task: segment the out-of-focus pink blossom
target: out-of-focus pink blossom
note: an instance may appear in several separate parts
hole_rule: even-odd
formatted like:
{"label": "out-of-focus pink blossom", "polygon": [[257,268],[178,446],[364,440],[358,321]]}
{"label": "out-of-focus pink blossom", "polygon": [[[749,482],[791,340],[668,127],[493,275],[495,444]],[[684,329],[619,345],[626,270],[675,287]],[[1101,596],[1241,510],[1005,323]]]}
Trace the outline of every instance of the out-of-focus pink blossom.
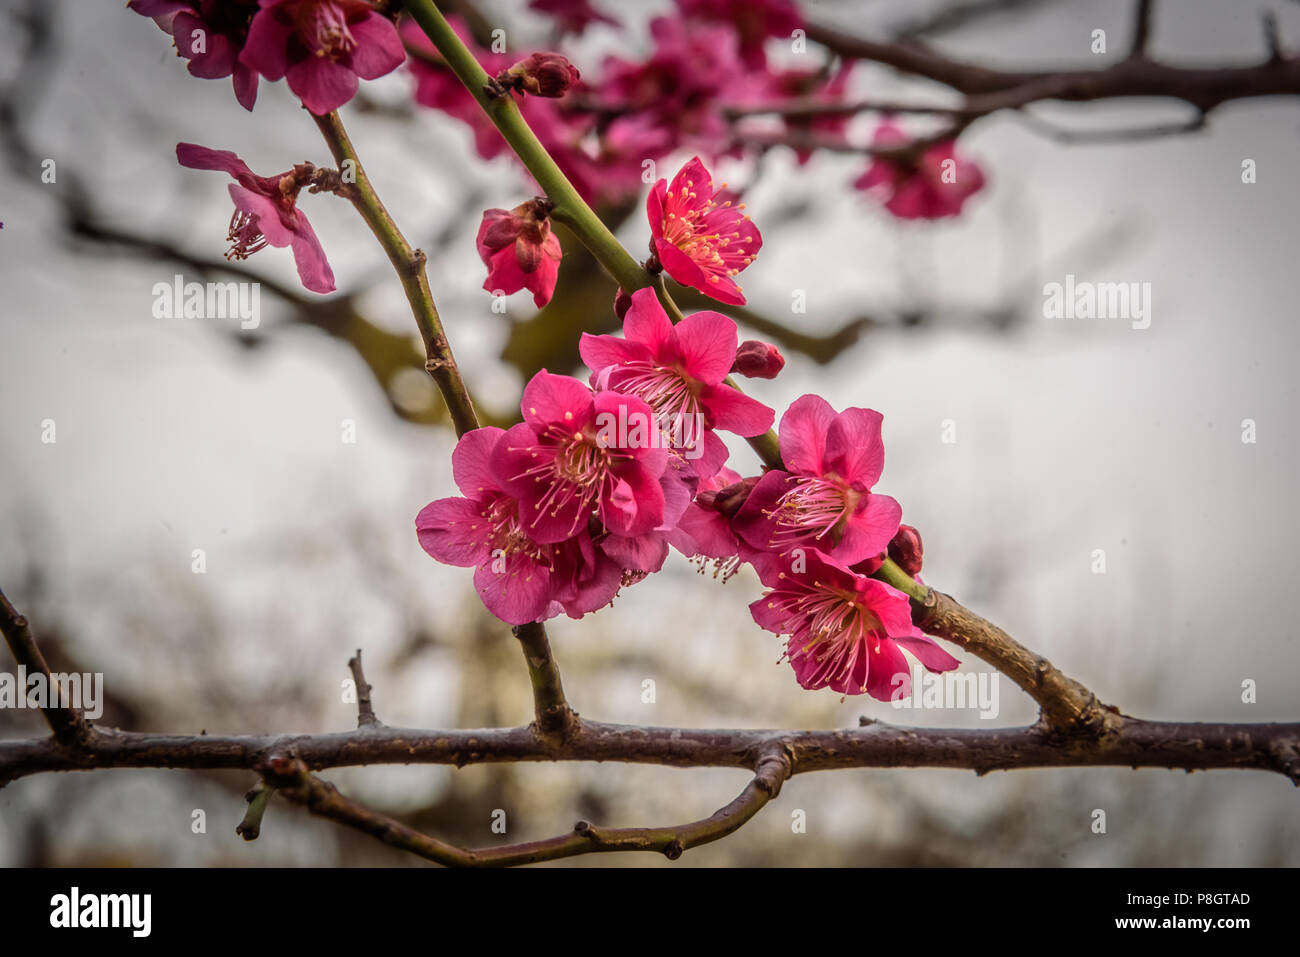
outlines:
{"label": "out-of-focus pink blossom", "polygon": [[702,20],[724,22],[733,26],[739,38],[739,49],[746,65],[752,69],[762,69],[766,63],[764,45],[769,38],[790,38],[794,30],[803,26],[803,19],[794,0],[677,0],[677,4],[684,16]]}
{"label": "out-of-focus pink blossom", "polygon": [[177,52],[188,61],[188,70],[195,77],[213,79],[231,76],[237,101],[248,110],[252,110],[257,97],[258,77],[255,71],[238,60],[249,31],[250,21],[258,9],[256,0],[130,0],[127,6],[136,12],[154,19],[161,29],[173,36]]}
{"label": "out-of-focus pink blossom", "polygon": [[357,92],[359,79],[375,79],[396,69],[405,59],[405,52],[394,24],[365,0],[259,0],[261,8],[252,22],[240,60],[272,82],[284,78],[309,111],[321,116],[348,102]]}
{"label": "out-of-focus pink blossom", "polygon": [[[960,213],[966,200],[985,185],[985,175],[976,163],[957,155],[954,141],[949,140],[932,146],[922,152],[919,158],[908,160],[883,157],[874,158],[867,170],[854,182],[855,187],[878,196],[891,213],[903,219],[933,219],[956,216]],[[885,149],[905,147],[909,141],[907,135],[891,121],[885,121],[875,132],[872,146]]]}

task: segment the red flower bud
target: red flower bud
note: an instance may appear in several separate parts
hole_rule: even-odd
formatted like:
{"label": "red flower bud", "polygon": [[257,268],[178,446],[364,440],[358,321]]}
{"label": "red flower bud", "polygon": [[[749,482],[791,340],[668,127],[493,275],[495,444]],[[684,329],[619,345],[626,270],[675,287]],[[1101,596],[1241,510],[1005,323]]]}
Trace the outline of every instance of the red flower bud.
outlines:
{"label": "red flower bud", "polygon": [[740,345],[731,371],[750,378],[774,379],[783,367],[786,362],[775,345],[756,340],[747,340]]}
{"label": "red flower bud", "polygon": [[533,54],[510,67],[497,79],[503,86],[536,96],[555,98],[563,96],[580,78],[580,71],[566,58],[558,53],[542,52]]}
{"label": "red flower bud", "polygon": [[620,320],[624,319],[632,304],[632,297],[624,290],[620,287],[616,293],[613,304],[615,313]]}
{"label": "red flower bud", "polygon": [[888,556],[908,574],[914,577],[919,574],[922,568],[923,550],[922,540],[917,529],[908,525],[900,525],[898,532],[888,545]]}
{"label": "red flower bud", "polygon": [[850,566],[851,570],[859,574],[870,576],[875,574],[883,564],[886,554],[883,552],[878,555],[864,559]]}

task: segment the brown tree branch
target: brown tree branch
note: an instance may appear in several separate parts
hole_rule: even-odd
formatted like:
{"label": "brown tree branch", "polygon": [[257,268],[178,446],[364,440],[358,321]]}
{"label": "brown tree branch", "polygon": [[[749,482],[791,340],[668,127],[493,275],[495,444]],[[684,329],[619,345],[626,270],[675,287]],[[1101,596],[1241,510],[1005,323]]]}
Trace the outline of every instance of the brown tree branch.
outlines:
{"label": "brown tree branch", "polygon": [[357,649],[355,656],[347,662],[352,675],[357,695],[358,713],[358,727],[362,728],[367,727],[382,726],[374,711],[371,698],[372,686],[365,680],[361,658],[361,649]]}
{"label": "brown tree branch", "polygon": [[447,866],[476,867],[514,866],[601,852],[646,851],[663,853],[670,861],[679,858],[685,850],[720,839],[738,830],[779,794],[782,782],[790,775],[790,760],[784,753],[772,752],[758,758],[754,777],[737,798],[707,818],[683,825],[637,828],[607,828],[579,821],[570,833],[543,840],[504,846],[473,849],[461,848],[418,831],[341,794],[334,785],[310,774],[301,759],[273,757],[260,770],[288,800],[304,805],[310,812],[364,832],[387,844]]}
{"label": "brown tree branch", "polygon": [[983,115],[999,109],[1016,108],[1038,100],[1051,99],[1076,102],[1135,97],[1157,97],[1184,100],[1205,113],[1233,99],[1300,94],[1300,58],[1275,55],[1256,65],[1236,67],[1178,67],[1152,61],[1144,56],[1130,58],[1098,70],[1045,71],[1039,70],[1016,71],[991,68],[945,56],[922,44],[910,42],[886,42],[854,37],[823,25],[809,24],[806,28],[808,38],[845,57],[879,63],[904,73],[936,81],[970,97],[966,110]]}
{"label": "brown tree branch", "polygon": [[[47,706],[43,710],[43,715],[54,734],[56,741],[62,746],[76,746],[86,741],[90,728],[79,708],[60,705],[60,687],[53,679],[49,668],[31,632],[28,620],[16,610],[4,594],[0,591],[0,629],[17,663],[31,673],[42,675],[46,684]],[[24,686],[16,689],[17,694],[27,696],[28,688]],[[0,783],[5,779],[0,773]]]}

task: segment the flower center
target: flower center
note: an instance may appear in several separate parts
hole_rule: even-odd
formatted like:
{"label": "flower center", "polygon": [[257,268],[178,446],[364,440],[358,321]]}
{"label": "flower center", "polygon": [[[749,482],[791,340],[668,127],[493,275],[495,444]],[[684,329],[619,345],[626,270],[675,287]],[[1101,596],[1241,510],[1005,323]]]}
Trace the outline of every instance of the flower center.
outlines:
{"label": "flower center", "polygon": [[232,245],[225,255],[226,260],[243,260],[267,245],[267,240],[259,228],[257,216],[237,207],[231,218],[228,231],[227,239]]}
{"label": "flower center", "polygon": [[842,483],[831,477],[819,478],[805,477],[797,480],[796,484],[778,499],[775,508],[765,514],[775,516],[777,527],[769,543],[772,548],[784,548],[806,540],[810,535],[817,541],[831,534],[833,544],[838,543],[840,523],[851,514],[854,496]]}
{"label": "flower center", "polygon": [[327,57],[336,61],[351,53],[357,46],[357,42],[348,28],[346,14],[342,8],[330,0],[321,2],[310,2],[299,8],[299,32],[313,54],[320,57]]}
{"label": "flower center", "polygon": [[713,199],[700,203],[698,194],[692,190],[693,183],[688,181],[679,194],[667,193],[664,235],[666,240],[678,248],[716,281],[718,275],[734,276],[752,262],[755,257],[747,251],[753,236],[742,236],[736,226],[745,219],[739,212],[745,205],[734,208],[729,200],[720,204]]}
{"label": "flower center", "polygon": [[499,549],[507,556],[521,554],[540,564],[554,565],[551,547],[535,543],[519,522],[517,503],[507,498],[498,498],[489,508],[481,513],[488,523],[487,542],[494,552]]}
{"label": "flower center", "polygon": [[799,646],[797,653],[811,657],[816,664],[814,683],[823,686],[851,674],[862,655],[872,651],[879,652],[884,627],[879,617],[861,605],[853,595],[819,582],[810,585],[782,575],[784,582],[780,590],[769,593],[768,602],[786,612],[788,632]]}
{"label": "flower center", "polygon": [[[612,485],[614,481],[610,473],[617,452],[597,445],[594,438],[581,431],[568,431],[564,426],[552,425],[547,428],[542,437],[556,452],[545,461],[523,472],[515,478],[529,477],[548,486],[537,504],[539,514],[549,510],[554,516],[566,509],[574,508],[574,519],[569,534],[575,535],[607,485]],[[538,446],[526,450],[538,456]]]}

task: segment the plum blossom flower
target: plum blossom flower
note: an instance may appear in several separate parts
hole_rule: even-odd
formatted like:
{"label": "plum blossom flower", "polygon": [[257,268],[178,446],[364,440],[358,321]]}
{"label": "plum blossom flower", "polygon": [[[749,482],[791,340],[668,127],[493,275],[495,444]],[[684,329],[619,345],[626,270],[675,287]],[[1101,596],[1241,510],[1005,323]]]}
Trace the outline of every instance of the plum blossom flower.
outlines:
{"label": "plum blossom flower", "polygon": [[529,6],[532,10],[552,16],[561,30],[568,33],[581,34],[593,23],[600,22],[617,26],[619,21],[605,14],[591,4],[589,0],[530,0]]}
{"label": "plum blossom flower", "polygon": [[[876,157],[868,168],[854,183],[854,187],[877,195],[892,214],[903,219],[934,219],[959,215],[966,200],[985,185],[985,177],[979,165],[956,154],[955,141],[948,140],[927,148],[916,160]],[[887,149],[907,146],[909,137],[893,121],[885,121],[876,129],[872,146]]]}
{"label": "plum blossom flower", "polygon": [[778,446],[787,471],[771,469],[759,481],[733,521],[737,532],[751,547],[783,554],[796,547],[818,549],[848,566],[884,552],[897,531],[902,512],[895,499],[870,491],[883,470],[884,454],[881,432],[882,415],[874,410],[853,407],[838,413],[821,397],[810,394],[798,398],[781,418]]}
{"label": "plum blossom flower", "polygon": [[488,267],[488,275],[483,287],[488,292],[510,294],[525,288],[533,293],[535,305],[540,308],[548,303],[555,288],[562,251],[558,237],[551,232],[548,216],[549,203],[537,197],[508,211],[501,209],[489,209],[484,212],[476,240],[479,255]]}
{"label": "plum blossom flower", "polygon": [[594,393],[577,379],[541,371],[526,385],[521,403],[524,421],[506,432],[498,473],[505,488],[521,500],[522,526],[535,541],[546,543],[568,540],[586,527],[593,512],[603,530],[634,538],[656,530],[664,521],[667,496],[661,483],[669,455],[658,435],[650,407],[641,399],[608,391]]}
{"label": "plum blossom flower", "polygon": [[911,652],[929,671],[940,672],[956,669],[960,662],[912,624],[908,596],[882,582],[855,573],[816,549],[809,549],[798,562],[787,562],[770,554],[755,562],[762,582],[770,590],[749,606],[756,622],[768,631],[789,636],[786,653],[801,687],[812,690],[828,687],[844,695],[868,694],[880,701],[898,700],[911,694],[909,667],[903,651]]}
{"label": "plum blossom flower", "polygon": [[172,36],[178,53],[188,60],[188,69],[192,76],[207,79],[217,79],[231,76],[237,101],[248,110],[252,110],[257,98],[258,74],[238,59],[246,40],[250,21],[257,9],[256,0],[131,0],[126,6],[140,14],[151,17],[160,28]]}
{"label": "plum blossom flower", "polygon": [[538,543],[521,524],[519,503],[497,478],[505,431],[488,427],[465,433],[452,455],[453,474],[463,496],[435,500],[422,509],[415,520],[420,545],[434,558],[449,565],[475,568],[474,586],[488,610],[509,624],[518,625],[549,618],[563,610],[574,618],[607,604],[618,591],[622,569],[598,555],[585,526],[573,537],[560,543]]}
{"label": "plum blossom flower", "polygon": [[794,0],[677,0],[677,4],[683,15],[692,18],[730,23],[738,33],[740,53],[746,65],[752,69],[762,69],[766,63],[764,48],[765,40],[774,37],[789,38],[794,30],[803,26],[803,20]]}
{"label": "plum blossom flower", "polygon": [[687,458],[696,461],[700,476],[714,475],[726,457],[726,447],[712,432],[716,428],[749,437],[768,431],[775,416],[771,409],[724,382],[736,358],[736,322],[714,311],[694,313],[673,326],[652,288],[634,291],[624,319],[624,337],[583,334],[578,351],[593,373],[593,384],[644,400],[653,411],[660,426],[673,436],[675,449],[687,448]]}
{"label": "plum blossom flower", "polygon": [[312,114],[324,115],[347,103],[357,92],[359,79],[375,79],[396,69],[405,59],[405,52],[394,24],[365,0],[259,0],[261,9],[253,19],[240,60],[269,80],[287,79],[288,85]]}
{"label": "plum blossom flower", "polygon": [[734,207],[730,200],[718,201],[719,192],[699,157],[694,157],[676,174],[671,183],[661,178],[653,188],[647,201],[647,212],[652,233],[652,247],[661,265],[673,279],[721,302],[742,305],[746,299],[733,277],[750,264],[761,249],[762,239],[757,228],[743,211],[744,203]]}
{"label": "plum blossom flower", "polygon": [[258,177],[234,152],[212,149],[189,143],[179,143],[176,149],[178,162],[188,168],[226,172],[237,181],[227,187],[235,206],[227,236],[232,245],[226,255],[227,259],[242,260],[266,246],[288,247],[292,250],[300,279],[307,290],[327,294],[335,289],[334,277],[320,244],[307,218],[296,206],[297,195],[310,181],[315,169],[306,163],[278,176]]}
{"label": "plum blossom flower", "polygon": [[598,87],[603,97],[619,107],[624,115],[612,120],[604,136],[625,151],[640,149],[642,157],[657,158],[677,147],[696,149],[714,157],[731,148],[731,127],[719,104],[733,102],[747,82],[745,68],[738,55],[736,30],[723,25],[690,23],[679,17],[657,17],[649,25],[655,48],[643,62],[614,57],[606,58]]}

